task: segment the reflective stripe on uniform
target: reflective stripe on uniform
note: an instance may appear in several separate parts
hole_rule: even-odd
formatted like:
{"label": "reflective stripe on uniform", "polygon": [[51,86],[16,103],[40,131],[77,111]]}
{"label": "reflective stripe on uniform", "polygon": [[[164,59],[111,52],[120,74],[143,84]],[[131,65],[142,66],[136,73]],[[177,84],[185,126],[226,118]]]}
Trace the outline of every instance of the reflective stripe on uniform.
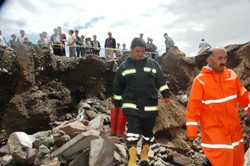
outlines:
{"label": "reflective stripe on uniform", "polygon": [[143,139],[149,142],[153,143],[155,139],[154,137],[146,137],[142,135]]}
{"label": "reflective stripe on uniform", "polygon": [[144,72],[151,72],[152,70],[152,73],[156,73],[156,69],[155,68],[145,67],[144,68]]}
{"label": "reflective stripe on uniform", "polygon": [[186,126],[193,125],[194,125],[198,126],[198,122],[186,122]]}
{"label": "reflective stripe on uniform", "polygon": [[136,73],[136,69],[126,69],[128,70],[124,70],[122,73],[123,76],[130,74],[132,74]]}
{"label": "reflective stripe on uniform", "polygon": [[161,93],[163,91],[170,88],[168,86],[167,84],[162,86],[161,86],[159,90],[160,90]]}
{"label": "reflective stripe on uniform", "polygon": [[240,145],[240,143],[243,143],[243,139],[240,140],[236,142],[233,142],[232,145],[222,144],[211,144],[201,143],[202,148],[203,147],[217,149],[218,147],[218,149],[222,148],[227,149],[232,149],[236,146]]}
{"label": "reflective stripe on uniform", "polygon": [[247,111],[250,107],[250,104],[248,104],[248,106],[243,109]]}
{"label": "reflective stripe on uniform", "polygon": [[129,133],[127,133],[126,136],[126,140],[131,141],[135,141],[139,140],[140,136],[139,134]]}
{"label": "reflective stripe on uniform", "polygon": [[144,68],[144,72],[150,72],[152,69],[153,68],[145,67]]}
{"label": "reflective stripe on uniform", "polygon": [[138,110],[136,104],[130,103],[123,103],[122,106],[122,108],[130,108]]}
{"label": "reflective stripe on uniform", "polygon": [[159,109],[159,107],[157,106],[145,106],[144,109],[146,111],[158,111]]}
{"label": "reflective stripe on uniform", "polygon": [[222,103],[233,99],[237,98],[237,97],[236,93],[235,95],[229,96],[224,98],[212,100],[202,100],[202,103],[207,104],[218,103]]}
{"label": "reflective stripe on uniform", "polygon": [[112,97],[116,100],[122,100],[122,96],[116,95],[115,95]]}

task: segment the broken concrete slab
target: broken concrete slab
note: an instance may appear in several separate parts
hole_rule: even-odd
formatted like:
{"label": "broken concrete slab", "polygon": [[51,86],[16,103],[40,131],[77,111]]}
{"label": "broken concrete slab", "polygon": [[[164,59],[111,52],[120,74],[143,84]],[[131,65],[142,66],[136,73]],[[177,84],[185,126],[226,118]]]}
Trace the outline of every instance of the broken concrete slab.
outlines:
{"label": "broken concrete slab", "polygon": [[72,138],[72,137],[76,135],[76,133],[79,133],[87,130],[89,128],[82,123],[78,121],[73,121],[75,122],[72,122],[60,127],[59,129],[63,131]]}
{"label": "broken concrete slab", "polygon": [[85,151],[82,151],[81,154],[78,155],[74,160],[70,162],[69,166],[90,166],[88,165],[89,161],[89,160],[87,156]]}
{"label": "broken concrete slab", "polygon": [[106,141],[106,140],[99,138],[101,139],[96,139],[91,141],[90,144],[89,165],[90,166],[104,166],[113,165],[114,155],[115,145],[111,143]]}
{"label": "broken concrete slab", "polygon": [[96,139],[100,137],[100,132],[94,130],[90,130],[86,132],[84,132],[78,135],[72,139],[56,150],[50,154],[50,158],[59,157],[59,161],[61,159],[69,160],[74,159],[74,157],[80,153],[83,149],[85,149],[90,146],[90,141],[94,139]]}
{"label": "broken concrete slab", "polygon": [[103,114],[98,115],[96,118],[95,118],[89,122],[89,127],[92,129],[102,129],[103,127],[104,117],[103,119]]}

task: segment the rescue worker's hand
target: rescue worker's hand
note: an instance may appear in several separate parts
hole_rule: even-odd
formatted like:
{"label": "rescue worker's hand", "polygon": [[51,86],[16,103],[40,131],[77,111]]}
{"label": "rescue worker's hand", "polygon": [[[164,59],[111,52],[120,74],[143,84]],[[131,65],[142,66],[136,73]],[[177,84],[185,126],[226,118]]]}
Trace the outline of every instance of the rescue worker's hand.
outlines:
{"label": "rescue worker's hand", "polygon": [[170,103],[171,101],[171,99],[169,98],[164,98],[164,102],[166,103]]}

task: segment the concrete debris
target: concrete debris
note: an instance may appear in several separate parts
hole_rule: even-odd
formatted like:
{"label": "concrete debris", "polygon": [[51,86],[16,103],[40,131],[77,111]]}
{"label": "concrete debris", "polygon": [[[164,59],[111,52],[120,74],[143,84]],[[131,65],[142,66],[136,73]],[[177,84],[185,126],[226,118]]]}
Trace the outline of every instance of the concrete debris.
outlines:
{"label": "concrete debris", "polygon": [[[110,108],[112,108],[113,82],[118,67],[127,57],[123,57],[118,61],[92,55],[81,58],[58,57],[50,53],[50,50],[34,45],[27,47],[21,47],[12,52],[6,52],[0,50],[0,118],[1,122],[0,135],[0,166],[25,166],[29,165],[40,166],[59,166],[63,165],[76,166],[126,166],[128,158],[124,139],[109,135],[110,127]],[[185,111],[189,96],[190,89],[194,78],[199,72],[201,67],[205,65],[208,54],[204,53],[194,57],[188,57],[176,47],[167,54],[164,54],[157,59],[167,77],[169,87],[171,94],[171,103],[165,104],[159,94],[159,113],[154,130],[156,141],[149,149],[150,166],[184,166],[201,165],[204,155],[201,150],[200,141],[200,132],[194,141],[187,140],[185,126]],[[250,58],[249,54],[250,42],[242,45],[226,47],[228,54],[228,61],[227,66],[237,73],[243,85],[250,91],[250,79],[249,74]],[[243,127],[245,146],[248,150],[250,139],[250,116],[241,109],[240,114],[241,123]],[[245,155],[245,166],[249,166],[250,156],[249,149]],[[141,146],[138,142],[137,152],[138,156],[141,150]]]}
{"label": "concrete debris", "polygon": [[95,139],[90,142],[90,146],[89,161],[89,166],[104,166],[113,165],[114,152],[115,146],[115,145],[103,139]]}

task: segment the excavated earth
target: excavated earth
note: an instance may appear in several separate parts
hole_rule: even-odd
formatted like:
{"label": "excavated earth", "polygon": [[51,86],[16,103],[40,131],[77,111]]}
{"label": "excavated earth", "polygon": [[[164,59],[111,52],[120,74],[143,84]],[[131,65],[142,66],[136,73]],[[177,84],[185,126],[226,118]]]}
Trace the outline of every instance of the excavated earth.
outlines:
{"label": "excavated earth", "polygon": [[[15,51],[11,52],[0,50],[0,95],[0,139],[1,147],[5,147],[11,134],[15,132],[20,131],[30,135],[42,131],[49,131],[66,121],[74,121],[82,113],[81,104],[89,104],[89,109],[85,109],[82,121],[85,125],[96,118],[101,114],[105,117],[101,126],[98,130],[111,142],[115,144],[122,144],[119,139],[109,135],[110,123],[110,114],[109,110],[112,106],[111,97],[113,93],[113,80],[119,63],[115,60],[89,55],[83,58],[77,58],[59,57],[52,54],[50,49],[46,47],[39,47],[35,45],[18,47]],[[206,59],[208,55],[206,51],[201,54],[194,57],[188,57],[176,47],[171,49],[167,55],[164,54],[157,59],[168,79],[168,83],[171,93],[172,102],[168,104],[163,103],[161,94],[159,102],[160,110],[156,125],[154,129],[156,140],[159,146],[168,150],[168,157],[164,156],[157,159],[154,157],[154,161],[151,165],[161,162],[162,165],[200,165],[203,157],[199,144],[200,136],[192,143],[187,140],[185,134],[185,108],[187,103],[192,82],[195,77],[199,72],[202,66],[206,65]],[[246,43],[239,45],[230,45],[225,47],[228,53],[228,58],[227,67],[233,69],[238,75],[243,85],[250,91],[250,43]],[[248,143],[250,139],[250,116],[240,108],[240,117],[246,144],[246,151],[248,148]],[[13,156],[9,165],[17,163],[20,165],[30,165],[26,162],[18,162],[19,159]],[[125,165],[125,161],[120,163],[116,157],[112,165]],[[1,161],[7,163],[3,158],[7,153],[0,151]]]}

